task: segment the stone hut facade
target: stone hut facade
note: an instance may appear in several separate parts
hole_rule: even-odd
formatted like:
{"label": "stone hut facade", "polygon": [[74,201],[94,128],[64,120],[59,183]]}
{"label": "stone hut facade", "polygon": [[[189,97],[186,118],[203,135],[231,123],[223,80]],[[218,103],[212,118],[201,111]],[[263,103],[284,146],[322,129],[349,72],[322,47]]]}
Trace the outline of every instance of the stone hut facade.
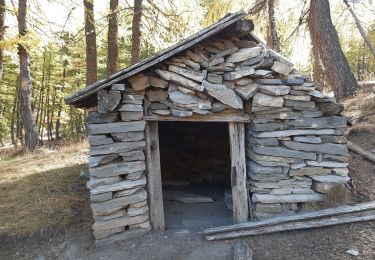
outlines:
{"label": "stone hut facade", "polygon": [[88,185],[91,194],[92,210],[94,218],[93,233],[98,244],[109,240],[126,239],[141,235],[152,229],[164,229],[163,197],[161,179],[158,127],[158,122],[225,122],[228,126],[230,177],[232,195],[233,221],[237,223],[297,212],[304,202],[324,201],[325,195],[333,186],[344,185],[348,180],[346,140],[344,136],[347,120],[340,114],[342,109],[334,99],[319,92],[319,87],[307,77],[298,72],[288,60],[271,50],[252,33],[253,23],[244,19],[245,14],[240,12],[227,16],[215,24],[146,60],[118,72],[66,98],[68,104],[89,109],[87,125],[90,148],[89,166],[90,178]]}

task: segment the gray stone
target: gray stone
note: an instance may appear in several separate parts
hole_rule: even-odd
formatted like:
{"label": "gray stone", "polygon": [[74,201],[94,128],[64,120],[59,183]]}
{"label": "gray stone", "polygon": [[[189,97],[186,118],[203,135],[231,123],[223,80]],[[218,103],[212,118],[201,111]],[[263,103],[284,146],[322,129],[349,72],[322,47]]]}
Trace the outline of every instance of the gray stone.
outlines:
{"label": "gray stone", "polygon": [[344,109],[343,105],[335,103],[328,102],[330,103],[317,103],[318,108],[326,115],[339,115]]}
{"label": "gray stone", "polygon": [[253,161],[251,161],[246,163],[247,167],[247,170],[253,172],[251,173],[260,174],[280,174],[283,172],[282,167],[269,167],[263,166]]}
{"label": "gray stone", "polygon": [[290,164],[290,169],[293,169],[294,170],[302,168],[306,166],[306,163],[305,165],[304,160],[298,160],[296,161],[292,164]]}
{"label": "gray stone", "polygon": [[151,110],[165,110],[169,108],[168,105],[160,103],[153,102],[152,104],[151,102]]}
{"label": "gray stone", "polygon": [[121,117],[122,121],[138,121],[143,120],[143,111],[141,112],[121,112]]}
{"label": "gray stone", "polygon": [[340,176],[348,176],[349,172],[350,171],[346,168],[333,168],[332,171],[332,173]]}
{"label": "gray stone", "polygon": [[344,163],[332,161],[319,161],[321,162],[315,161],[306,161],[307,165],[314,166],[330,168],[346,168],[348,165],[348,163]]}
{"label": "gray stone", "polygon": [[144,98],[144,94],[136,94],[130,93],[126,93],[124,94],[123,95],[123,100],[139,101],[142,101]]}
{"label": "gray stone", "polygon": [[131,152],[121,153],[120,154],[121,157],[122,155],[124,163],[125,162],[134,161],[140,161],[145,160],[145,156],[143,151],[129,151]]}
{"label": "gray stone", "polygon": [[256,93],[253,98],[253,107],[282,107],[284,102],[284,99],[281,97],[279,97],[268,95],[261,93]]}
{"label": "gray stone", "polygon": [[294,169],[289,170],[289,175],[292,176],[304,176],[319,175],[330,174],[331,172],[331,170],[320,167],[305,167],[303,168],[298,169],[294,170]]}
{"label": "gray stone", "polygon": [[273,95],[277,96],[286,95],[290,92],[290,86],[278,85],[259,85],[259,91],[265,94]]}
{"label": "gray stone", "polygon": [[223,82],[223,77],[221,75],[217,75],[212,73],[208,73],[207,77],[207,81],[212,82],[210,83],[222,84]]}
{"label": "gray stone", "polygon": [[259,84],[270,85],[281,85],[282,83],[283,82],[279,79],[255,79],[255,82]]}
{"label": "gray stone", "polygon": [[103,239],[96,240],[95,242],[95,246],[97,247],[101,247],[112,244],[117,241],[125,241],[127,240],[136,238],[141,237],[148,233],[149,231],[149,229],[137,229],[135,230],[131,230],[124,232],[119,233]]}
{"label": "gray stone", "polygon": [[139,141],[146,139],[145,138],[144,132],[127,132],[125,133],[115,133],[111,134],[112,138],[117,141],[122,141],[126,142]]}
{"label": "gray stone", "polygon": [[244,78],[241,78],[235,81],[235,84],[241,86],[247,85],[254,82],[253,81],[252,79],[247,77],[242,77]]}
{"label": "gray stone", "polygon": [[251,123],[248,128],[249,129],[255,131],[267,131],[282,130],[287,128],[288,126],[287,124],[283,123],[273,123],[257,124]]}
{"label": "gray stone", "polygon": [[182,57],[181,60],[181,61],[195,70],[199,71],[200,69],[200,64],[192,61],[186,58]]}
{"label": "gray stone", "polygon": [[330,192],[330,190],[336,187],[340,187],[345,188],[345,185],[341,183],[330,183],[318,182],[314,181],[312,185],[312,189],[317,192],[326,194],[326,193]]}
{"label": "gray stone", "polygon": [[[122,190],[115,193],[114,198],[120,197],[129,196],[142,189],[143,189],[143,186],[138,186],[138,187],[126,189],[127,190]],[[128,214],[127,214],[127,215],[131,216]]]}
{"label": "gray stone", "polygon": [[271,190],[270,194],[276,195],[277,194],[279,195],[292,194],[293,188],[289,187],[283,187],[285,188],[273,189]]}
{"label": "gray stone", "polygon": [[325,196],[321,194],[318,193],[300,194],[276,195],[264,194],[260,194],[254,193],[252,197],[252,201],[254,202],[269,203],[291,203],[306,202],[319,201],[323,201],[325,200]]}
{"label": "gray stone", "polygon": [[164,71],[159,69],[156,69],[155,71],[159,76],[165,80],[173,82],[181,85],[185,87],[194,91],[202,91],[204,90],[203,86],[200,85],[195,82],[180,75],[176,73],[168,71]]}
{"label": "gray stone", "polygon": [[112,90],[106,91],[108,90],[100,90],[97,95],[98,103],[98,112],[103,113],[107,113],[112,111],[117,107],[121,100],[121,93],[120,91]]}
{"label": "gray stone", "polygon": [[114,142],[112,138],[105,135],[89,135],[88,138],[89,143],[91,146],[95,146],[100,145],[110,144]]}
{"label": "gray stone", "polygon": [[155,109],[157,110],[152,110],[152,113],[155,114],[165,116],[172,114],[170,113],[172,112],[168,109]]}
{"label": "gray stone", "polygon": [[192,90],[179,86],[178,87],[177,86],[178,90],[185,94],[188,94],[192,95],[196,94],[196,92]]}
{"label": "gray stone", "polygon": [[160,89],[161,90],[148,90],[146,91],[146,95],[149,101],[154,102],[161,102],[167,100],[168,96],[168,92]]}
{"label": "gray stone", "polygon": [[172,102],[177,104],[182,105],[196,104],[199,102],[199,98],[197,96],[191,95],[187,95],[179,91],[174,91],[169,94],[169,97]]}
{"label": "gray stone", "polygon": [[275,138],[259,138],[249,137],[248,139],[251,144],[255,144],[267,146],[278,146],[279,144],[278,140]]}
{"label": "gray stone", "polygon": [[286,64],[278,61],[275,61],[272,66],[271,69],[276,72],[283,75],[288,75],[291,71],[293,69],[293,65]]}
{"label": "gray stone", "polygon": [[145,162],[143,161],[136,161],[134,162],[126,162],[114,163],[89,169],[90,173],[90,177],[91,176],[98,178],[104,178],[122,175],[126,175],[127,174],[145,170]]}
{"label": "gray stone", "polygon": [[124,104],[120,106],[118,110],[120,111],[133,112],[139,112],[143,111],[143,106],[138,104]]}
{"label": "gray stone", "polygon": [[[93,203],[91,206],[94,214],[99,216],[104,215],[108,215],[129,205],[129,204],[133,204],[138,202],[143,201],[147,198],[147,192],[144,190],[137,192],[129,196],[116,198],[104,202],[98,203]],[[96,222],[94,225],[97,224]]]}
{"label": "gray stone", "polygon": [[295,86],[302,85],[304,83],[304,79],[301,78],[289,77],[286,79],[282,79],[282,83],[285,85]]}
{"label": "gray stone", "polygon": [[142,223],[148,220],[148,213],[143,215],[133,217],[129,217],[127,216],[110,220],[106,221],[99,222],[95,222],[93,225],[94,235],[96,231],[101,231],[116,228],[124,226],[129,226],[129,225]]}
{"label": "gray stone", "polygon": [[261,165],[261,166],[272,167],[276,167],[280,166],[281,167],[288,168],[289,166],[289,164],[288,163],[280,162],[266,161],[262,161],[258,160],[255,162]]}
{"label": "gray stone", "polygon": [[94,195],[90,195],[90,199],[92,203],[95,203],[107,201],[112,199],[112,192],[105,192],[107,193],[103,193]]}
{"label": "gray stone", "polygon": [[321,111],[302,111],[302,117],[309,118],[321,117],[323,114],[323,112]]}
{"label": "gray stone", "polygon": [[129,208],[127,212],[127,215],[130,216],[135,216],[142,215],[148,212],[149,210],[148,206],[143,206],[145,207],[133,208]]}
{"label": "gray stone", "polygon": [[190,204],[191,203],[211,203],[215,201],[212,198],[198,194],[176,190],[163,190],[163,199],[168,200],[177,201]]}
{"label": "gray stone", "polygon": [[[262,113],[256,112],[255,113],[255,114],[257,118],[270,119],[280,119],[284,120],[289,119],[295,119],[300,117],[301,115],[301,113],[295,112],[285,112],[277,113],[279,112],[271,113],[263,113],[264,111],[259,111],[262,112]],[[272,108],[274,110],[277,110],[277,108],[273,108],[269,107],[270,111],[267,112],[272,112]],[[254,111],[254,108],[258,108],[257,107],[253,107],[253,109]],[[285,108],[284,106],[283,108]]]}
{"label": "gray stone", "polygon": [[257,161],[270,161],[286,163],[292,163],[296,160],[294,158],[290,158],[279,156],[271,156],[258,154],[253,152],[251,149],[247,148],[246,150],[247,152],[247,156],[251,159]]}
{"label": "gray stone", "polygon": [[253,75],[255,72],[254,68],[250,67],[241,67],[234,71],[233,70],[229,72],[223,74],[223,79],[226,80],[230,81],[238,79],[246,76]]}
{"label": "gray stone", "polygon": [[306,130],[285,130],[281,131],[265,132],[260,133],[254,132],[251,133],[253,136],[261,138],[274,137],[290,136],[301,135],[331,135],[335,134],[335,130],[331,129],[311,130]]}
{"label": "gray stone", "polygon": [[286,148],[280,147],[275,147],[257,146],[253,146],[253,149],[255,153],[266,155],[284,157],[289,157],[293,158],[302,159],[316,160],[316,154],[314,153],[303,152],[292,150]]}
{"label": "gray stone", "polygon": [[309,118],[300,118],[296,120],[290,120],[289,124],[299,128],[313,128],[317,129],[322,128],[331,128],[342,127],[346,127],[347,121],[348,120],[344,117],[338,116],[328,116],[330,117]]}
{"label": "gray stone", "polygon": [[311,99],[311,97],[306,95],[307,96],[299,95],[286,95],[285,94],[284,99],[290,100],[301,101],[310,101]]}
{"label": "gray stone", "polygon": [[118,176],[105,178],[94,178],[92,175],[90,179],[87,183],[87,185],[89,189],[93,189],[100,186],[104,185],[108,185],[116,183],[120,181],[121,181],[121,177]]}
{"label": "gray stone", "polygon": [[258,89],[258,85],[254,83],[250,83],[250,84],[235,87],[235,92],[244,99],[247,100],[254,96]]}
{"label": "gray stone", "polygon": [[316,106],[315,102],[311,101],[307,102],[303,101],[287,100],[285,100],[285,106],[290,106],[294,108],[292,109],[299,110],[303,110],[314,111],[316,110]]}
{"label": "gray stone", "polygon": [[123,91],[125,90],[125,84],[117,83],[116,84],[112,84],[111,88],[112,90]]}
{"label": "gray stone", "polygon": [[320,137],[313,137],[299,136],[295,136],[294,138],[293,136],[293,140],[297,142],[310,143],[316,143],[314,144],[322,143],[322,141]]}
{"label": "gray stone", "polygon": [[344,176],[340,176],[331,174],[329,175],[320,175],[310,176],[314,181],[324,183],[345,183],[349,181],[350,179],[351,178]]}
{"label": "gray stone", "polygon": [[118,113],[116,112],[108,113],[90,112],[89,112],[86,120],[88,124],[92,124],[109,123],[116,122],[118,119]]}
{"label": "gray stone", "polygon": [[171,109],[171,112],[173,116],[184,117],[188,117],[193,115],[193,112],[192,111],[182,110],[175,109]]}
{"label": "gray stone", "polygon": [[[172,65],[170,65],[168,69],[168,70],[176,73],[181,75],[185,77],[193,80],[198,82],[202,82],[202,81],[204,77],[202,73],[196,71],[183,68]],[[224,62],[224,59],[221,61]]]}
{"label": "gray stone", "polygon": [[126,180],[137,180],[143,177],[144,175],[144,171],[137,171],[139,172],[130,173],[125,176]]}
{"label": "gray stone", "polygon": [[262,50],[262,47],[255,47],[251,48],[243,48],[232,54],[228,57],[227,56],[226,62],[236,63],[237,62],[245,61],[245,60],[253,58],[260,55]]}
{"label": "gray stone", "polygon": [[96,156],[90,156],[89,159],[89,166],[91,167],[95,167],[101,165],[110,163],[117,159],[119,157],[118,154],[108,154],[110,155]]}
{"label": "gray stone", "polygon": [[214,66],[225,62],[225,59],[222,57],[218,58],[215,58],[210,60],[208,64],[208,68],[212,67]]}
{"label": "gray stone", "polygon": [[243,104],[241,98],[238,97],[233,90],[221,84],[213,84],[208,82],[204,80],[203,83],[204,88],[205,88],[209,95],[213,96],[215,98],[223,103],[236,109],[241,109],[243,108]]}
{"label": "gray stone", "polygon": [[159,88],[166,89],[168,86],[168,81],[161,79],[160,78],[149,75],[148,77],[148,81],[150,85],[150,86]]}
{"label": "gray stone", "polygon": [[324,143],[320,144],[314,144],[302,143],[291,141],[283,141],[282,144],[291,149],[302,151],[312,152],[325,153],[341,155],[344,155],[348,153],[348,149],[345,145],[337,144]]}
{"label": "gray stone", "polygon": [[90,155],[101,155],[108,154],[125,152],[137,150],[143,150],[145,147],[145,141],[136,141],[134,142],[116,142],[112,144],[103,145],[97,146],[92,146],[90,150]]}
{"label": "gray stone", "polygon": [[255,71],[253,75],[252,73],[252,77],[257,78],[272,78],[272,71],[262,69],[258,69],[256,70]]}

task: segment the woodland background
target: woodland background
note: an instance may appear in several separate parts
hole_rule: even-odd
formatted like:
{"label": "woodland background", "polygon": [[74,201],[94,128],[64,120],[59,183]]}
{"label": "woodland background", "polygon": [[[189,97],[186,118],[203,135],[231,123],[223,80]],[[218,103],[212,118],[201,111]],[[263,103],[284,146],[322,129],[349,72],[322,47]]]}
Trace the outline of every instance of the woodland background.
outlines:
{"label": "woodland background", "polygon": [[[65,105],[63,98],[97,80],[104,78],[118,70],[144,59],[213,23],[228,13],[244,9],[254,21],[256,34],[266,40],[269,46],[280,52],[294,63],[298,69],[320,83],[328,93],[332,90],[342,98],[353,95],[361,89],[356,82],[352,84],[353,90],[342,94],[333,84],[344,85],[340,80],[353,75],[361,87],[366,82],[375,81],[375,51],[371,49],[375,42],[375,3],[371,0],[353,1],[331,0],[298,0],[294,1],[278,0],[145,0],[124,1],[120,0],[18,0],[0,0],[0,146],[11,145],[26,145],[30,150],[48,140],[81,138],[85,132],[85,111]],[[329,55],[334,60],[336,53],[340,46],[350,67],[351,72],[343,68],[335,84],[329,74],[330,68],[324,61]],[[327,46],[316,46],[309,35],[313,27],[323,33],[327,30],[337,33],[340,44],[331,49]],[[329,15],[335,27],[327,28],[310,19],[312,4],[315,9],[330,10]],[[361,36],[358,26],[348,6],[358,18],[363,31]],[[363,36],[367,36],[367,44]],[[335,64],[340,68],[341,64]]]}

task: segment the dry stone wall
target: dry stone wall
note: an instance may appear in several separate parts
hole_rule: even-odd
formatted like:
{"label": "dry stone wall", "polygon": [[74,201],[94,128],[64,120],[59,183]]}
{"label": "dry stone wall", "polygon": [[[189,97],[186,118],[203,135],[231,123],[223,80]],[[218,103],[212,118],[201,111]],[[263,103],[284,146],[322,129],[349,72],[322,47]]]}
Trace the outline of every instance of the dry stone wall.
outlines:
{"label": "dry stone wall", "polygon": [[90,181],[88,185],[91,193],[92,209],[95,221],[93,228],[97,243],[103,243],[109,239],[124,239],[142,234],[150,228],[147,199],[145,168],[145,117],[169,117],[173,119],[180,117],[210,118],[219,121],[248,121],[246,128],[247,172],[253,207],[253,215],[258,219],[280,214],[289,214],[297,211],[300,203],[324,200],[327,192],[335,185],[344,185],[348,180],[346,139],[343,135],[346,127],[346,119],[340,115],[342,109],[333,99],[322,94],[314,83],[293,68],[293,64],[262,45],[250,40],[233,37],[227,39],[219,38],[211,38],[172,58],[156,65],[152,68],[126,79],[128,85],[114,84],[108,89],[99,91],[97,112],[91,112],[88,117],[88,128],[90,147]]}
{"label": "dry stone wall", "polygon": [[[89,166],[90,178],[88,185],[90,190],[91,204],[94,219],[93,232],[97,244],[103,244],[113,240],[130,238],[144,234],[150,229],[146,185],[147,180],[145,174],[145,136],[144,132],[145,126],[143,119],[143,102],[144,92],[135,93],[130,89],[125,89],[124,85],[116,84],[108,91],[102,91],[99,97],[98,110],[103,112],[90,112],[87,118],[90,148]],[[117,107],[117,111],[106,113]]]}

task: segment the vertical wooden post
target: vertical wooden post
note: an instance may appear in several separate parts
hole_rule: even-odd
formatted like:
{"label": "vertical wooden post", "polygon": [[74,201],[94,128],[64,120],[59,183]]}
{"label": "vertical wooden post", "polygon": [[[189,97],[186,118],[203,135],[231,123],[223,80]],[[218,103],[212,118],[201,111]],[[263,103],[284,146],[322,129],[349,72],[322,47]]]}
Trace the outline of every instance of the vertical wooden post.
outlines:
{"label": "vertical wooden post", "polygon": [[240,223],[248,221],[249,211],[248,202],[247,181],[246,170],[245,147],[245,128],[243,123],[230,122],[229,125],[230,149],[231,155],[231,179],[233,203],[233,218],[235,223]]}
{"label": "vertical wooden post", "polygon": [[148,121],[146,124],[145,134],[146,142],[146,154],[147,176],[148,197],[151,227],[154,229],[164,229],[165,225],[164,220],[163,197],[162,192],[161,173],[160,160],[159,144],[158,125],[158,121]]}

